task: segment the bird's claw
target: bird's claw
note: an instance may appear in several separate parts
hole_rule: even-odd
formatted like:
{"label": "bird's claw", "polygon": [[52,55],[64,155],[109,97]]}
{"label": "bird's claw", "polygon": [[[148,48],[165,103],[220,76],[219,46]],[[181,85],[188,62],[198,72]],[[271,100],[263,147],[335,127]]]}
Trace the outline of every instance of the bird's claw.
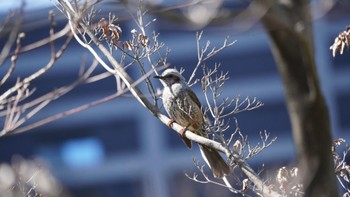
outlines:
{"label": "bird's claw", "polygon": [[[187,129],[187,127],[183,127],[179,132],[180,136],[184,138],[185,136],[185,132]],[[175,121],[175,120],[171,118],[167,124],[167,125],[170,129],[172,126]]]}
{"label": "bird's claw", "polygon": [[175,120],[171,118],[167,124],[167,125],[170,129],[172,126],[175,121]]}
{"label": "bird's claw", "polygon": [[180,136],[183,138],[185,138],[185,133],[187,129],[187,127],[183,127],[179,132]]}

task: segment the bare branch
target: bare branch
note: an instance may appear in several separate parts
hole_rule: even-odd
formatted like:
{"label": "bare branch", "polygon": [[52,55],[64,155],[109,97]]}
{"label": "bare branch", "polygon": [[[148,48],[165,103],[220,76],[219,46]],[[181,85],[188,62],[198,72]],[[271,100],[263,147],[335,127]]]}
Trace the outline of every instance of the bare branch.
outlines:
{"label": "bare branch", "polygon": [[19,30],[22,22],[23,8],[21,7],[19,11],[19,13],[15,13],[11,16],[8,16],[7,20],[5,22],[4,26],[9,25],[8,23],[10,23],[10,19],[15,18],[15,21],[13,25],[11,25],[12,27],[11,31],[5,45],[4,46],[1,51],[0,56],[0,65],[1,67],[8,56],[10,52],[11,48],[16,40],[17,39]]}
{"label": "bare branch", "polygon": [[248,155],[244,158],[248,159],[258,154],[263,150],[269,147],[272,143],[276,141],[277,137],[275,137],[270,140],[269,137],[270,133],[269,133],[265,130],[264,132],[260,132],[260,136],[262,145],[258,144],[252,148],[250,148],[249,142],[248,145]]}
{"label": "bare branch", "polygon": [[20,44],[22,39],[23,39],[25,35],[24,33],[20,33],[17,38],[16,42],[16,46],[15,53],[16,54],[12,55],[11,60],[11,64],[7,72],[3,78],[0,82],[0,87],[7,81],[13,72],[16,66],[16,64],[19,52],[21,48],[21,44]]}
{"label": "bare branch", "polygon": [[337,151],[338,147],[344,145],[345,141],[342,137],[337,139],[333,141],[332,149],[333,157],[335,165],[335,172],[338,182],[344,191],[343,196],[349,196],[350,194],[350,167],[348,163],[347,162],[347,158],[348,154],[350,151],[350,147],[346,142],[345,147],[340,155]]}
{"label": "bare branch", "polygon": [[[19,91],[16,96],[17,99],[13,102],[9,103],[6,111],[0,112],[0,116],[6,116],[6,121],[4,125],[3,129],[0,133],[0,137],[1,136],[11,133],[23,124],[51,102],[59,98],[63,95],[69,92],[80,84],[87,80],[92,72],[97,66],[97,62],[95,62],[86,73],[83,74],[79,79],[68,86],[59,88],[42,96],[31,101],[23,104],[24,105],[19,105],[19,101],[30,96],[31,93],[26,93],[25,97],[23,93],[28,91],[29,82],[18,90]],[[30,110],[30,108],[34,108]],[[13,118],[15,114],[15,118]]]}
{"label": "bare branch", "polygon": [[198,60],[197,64],[194,68],[190,77],[188,81],[188,84],[191,86],[196,83],[196,81],[192,82],[194,79],[198,69],[201,65],[202,66],[205,61],[211,58],[226,48],[227,48],[233,45],[237,41],[228,42],[229,37],[227,37],[225,38],[223,43],[222,46],[217,49],[214,47],[212,48],[210,52],[207,53],[208,50],[210,46],[210,41],[207,41],[204,47],[201,46],[201,41],[203,33],[204,32],[197,32],[196,36],[197,46],[197,56]]}
{"label": "bare branch", "polygon": [[63,29],[58,32],[55,33],[49,37],[43,39],[30,44],[25,46],[22,46],[19,52],[19,53],[23,53],[31,51],[35,49],[43,46],[49,43],[65,36],[70,33],[70,29],[68,23]]}
{"label": "bare branch", "polygon": [[194,172],[193,176],[189,176],[186,172],[185,174],[188,178],[194,181],[199,183],[206,184],[208,183],[217,185],[228,189],[232,192],[237,194],[238,193],[242,193],[238,190],[233,188],[219,182],[213,180],[209,178],[209,176],[205,173],[204,169],[205,165],[201,165],[198,160],[194,159],[193,160],[194,164],[201,173],[204,179],[205,180],[202,180],[198,179],[198,175],[195,173]]}
{"label": "bare branch", "polygon": [[33,80],[39,77],[45,73],[50,69],[51,69],[54,64],[59,57],[61,57],[61,56],[67,47],[70,42],[72,38],[72,36],[69,36],[66,40],[65,42],[57,53],[53,56],[51,58],[48,64],[42,68],[26,78],[22,81],[18,83],[14,86],[6,91],[1,95],[0,96],[0,106],[4,105],[7,101],[6,101],[9,96],[10,96],[19,89],[25,85],[30,83]]}

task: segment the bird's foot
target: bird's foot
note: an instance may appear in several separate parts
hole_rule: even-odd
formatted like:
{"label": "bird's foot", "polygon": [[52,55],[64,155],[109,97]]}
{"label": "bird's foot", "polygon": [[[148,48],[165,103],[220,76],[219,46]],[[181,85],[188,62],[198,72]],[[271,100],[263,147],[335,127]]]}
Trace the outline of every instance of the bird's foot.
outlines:
{"label": "bird's foot", "polygon": [[179,132],[180,136],[183,138],[185,138],[185,133],[187,129],[187,127],[183,127]]}
{"label": "bird's foot", "polygon": [[175,121],[175,120],[171,118],[167,124],[167,125],[170,129],[172,126]]}

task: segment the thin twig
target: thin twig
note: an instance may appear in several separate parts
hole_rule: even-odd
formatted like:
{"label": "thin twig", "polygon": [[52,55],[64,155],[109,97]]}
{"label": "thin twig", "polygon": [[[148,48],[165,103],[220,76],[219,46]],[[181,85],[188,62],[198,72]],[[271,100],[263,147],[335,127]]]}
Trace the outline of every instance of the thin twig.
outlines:
{"label": "thin twig", "polygon": [[[16,40],[17,39],[19,30],[22,23],[23,9],[23,4],[20,9],[18,14],[14,14],[15,20],[15,22],[13,26],[12,27],[11,31],[7,40],[1,51],[0,56],[0,67],[1,67],[8,56],[11,50],[11,48]],[[4,21],[9,23],[9,19],[8,21]],[[11,18],[13,17],[8,17]]]}
{"label": "thin twig", "polygon": [[60,58],[63,53],[66,49],[72,38],[72,36],[69,36],[61,47],[59,51],[52,57],[51,58],[48,64],[31,75],[26,78],[22,81],[18,83],[14,86],[6,91],[1,95],[0,96],[0,102],[2,102],[12,94],[18,90],[18,89],[24,85],[29,83],[35,79],[36,79],[45,73],[50,69],[51,69],[54,64],[58,58]]}

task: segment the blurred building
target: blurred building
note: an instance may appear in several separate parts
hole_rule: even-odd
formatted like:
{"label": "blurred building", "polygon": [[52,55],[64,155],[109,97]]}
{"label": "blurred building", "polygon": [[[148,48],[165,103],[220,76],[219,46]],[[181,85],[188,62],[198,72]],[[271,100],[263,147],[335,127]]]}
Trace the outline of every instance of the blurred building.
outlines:
{"label": "blurred building", "polygon": [[[27,158],[40,157],[47,161],[53,173],[74,196],[142,196],[146,197],[201,196],[234,196],[218,186],[197,184],[185,177],[185,173],[191,174],[197,172],[193,164],[193,157],[203,162],[196,146],[193,150],[188,150],[175,132],[168,128],[154,117],[135,100],[127,96],[97,106],[72,116],[67,117],[25,133],[0,138],[0,162],[8,162],[14,154],[19,154]],[[259,132],[265,130],[279,138],[269,149],[251,160],[250,164],[257,169],[263,164],[274,166],[286,165],[295,159],[290,125],[284,99],[282,83],[277,71],[269,46],[268,38],[261,27],[255,24],[250,29],[240,31],[240,27],[232,25],[205,27],[203,41],[210,40],[213,46],[219,47],[228,34],[232,40],[238,40],[235,45],[225,50],[205,64],[211,66],[220,61],[222,71],[230,71],[230,79],[223,88],[225,96],[235,97],[240,95],[242,99],[256,97],[265,104],[262,108],[236,115],[243,134],[248,135],[252,144],[259,143]],[[349,23],[345,7],[350,8],[348,3],[343,7],[336,7],[325,15],[314,20],[314,38],[317,66],[324,96],[327,101],[332,122],[333,136],[349,139],[350,119],[350,55],[348,51],[333,58],[329,48],[335,38]],[[151,25],[155,31],[160,33],[159,39],[164,42],[171,51],[168,57],[171,66],[182,67],[189,71],[196,64],[197,58],[195,31],[191,31],[165,20],[159,20]],[[91,55],[73,41],[63,56],[45,76],[35,81],[32,87],[36,87],[35,97],[72,82],[77,78],[80,64],[85,61],[88,66],[91,62]],[[32,122],[98,99],[111,94],[115,91],[115,80],[111,77],[96,83],[81,86],[62,98],[54,102],[34,117]],[[49,30],[47,15],[48,9],[39,9],[26,16],[24,28],[27,34],[23,45],[47,37]],[[20,55],[14,76],[25,77],[47,63],[50,57],[50,47],[46,46],[34,51]],[[137,25],[131,20],[122,20],[120,25],[126,34]],[[58,30],[67,22],[58,15]],[[224,4],[230,9],[242,5]],[[57,48],[63,43],[62,39],[56,42]],[[6,38],[2,37],[0,47],[4,45]],[[195,85],[194,89],[199,93],[200,87]],[[100,68],[95,72],[100,74],[104,70]],[[16,78],[12,78],[11,84],[15,82]],[[185,71],[185,77],[190,73]],[[7,88],[3,87],[1,94]]]}

